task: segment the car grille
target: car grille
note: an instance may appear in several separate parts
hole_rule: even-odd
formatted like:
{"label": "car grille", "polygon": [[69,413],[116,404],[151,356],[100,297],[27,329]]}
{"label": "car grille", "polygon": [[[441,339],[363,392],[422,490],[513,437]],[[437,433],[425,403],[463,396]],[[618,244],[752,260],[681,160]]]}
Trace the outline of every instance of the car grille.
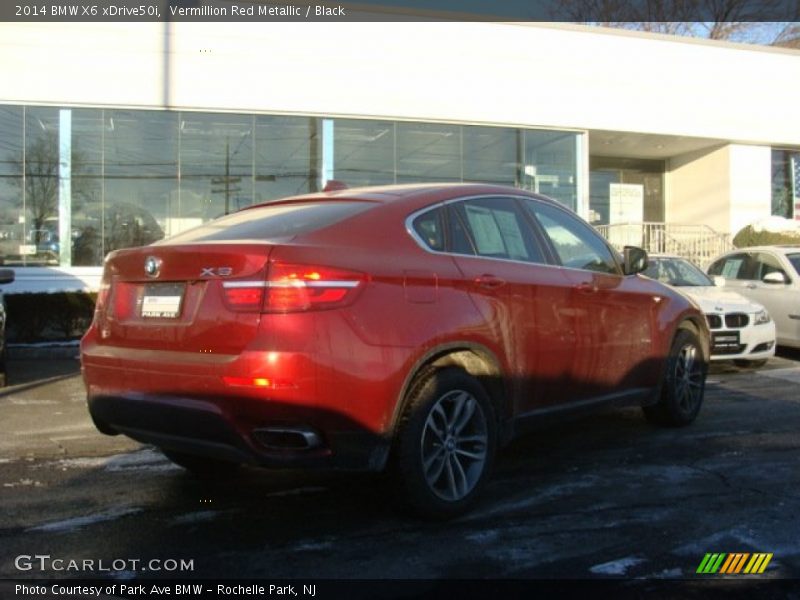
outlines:
{"label": "car grille", "polygon": [[[724,315],[724,327],[728,329],[740,329],[746,327],[749,323],[749,316],[744,313],[731,313],[733,314]],[[706,317],[710,330],[717,330],[723,328],[723,315],[709,314]]]}
{"label": "car grille", "polygon": [[725,322],[727,327],[731,329],[738,329],[743,328],[747,326],[749,322],[749,318],[747,314],[741,313],[733,313],[725,316]]}

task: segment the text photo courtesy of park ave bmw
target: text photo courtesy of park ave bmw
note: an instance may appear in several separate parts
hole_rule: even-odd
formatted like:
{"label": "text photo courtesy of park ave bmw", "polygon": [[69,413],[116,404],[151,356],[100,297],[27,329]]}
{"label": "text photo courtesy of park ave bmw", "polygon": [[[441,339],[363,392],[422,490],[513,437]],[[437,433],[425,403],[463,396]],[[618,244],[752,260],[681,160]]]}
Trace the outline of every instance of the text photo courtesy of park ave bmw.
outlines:
{"label": "text photo courtesy of park ave bmw", "polygon": [[795,0],[705,0],[586,4],[575,0],[303,2],[204,0],[47,0],[0,5],[0,485],[0,598],[308,597],[477,597],[558,591],[628,595],[788,597],[800,575],[799,470],[800,364],[800,7]]}

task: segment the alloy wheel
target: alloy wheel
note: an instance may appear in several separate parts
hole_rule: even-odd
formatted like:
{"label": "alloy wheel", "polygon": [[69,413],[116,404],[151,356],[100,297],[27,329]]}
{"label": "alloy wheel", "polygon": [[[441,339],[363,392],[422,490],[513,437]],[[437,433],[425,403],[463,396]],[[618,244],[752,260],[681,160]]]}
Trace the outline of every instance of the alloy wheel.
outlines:
{"label": "alloy wheel", "polygon": [[702,361],[698,360],[696,346],[692,344],[685,344],[678,354],[675,366],[675,397],[678,405],[684,413],[690,413],[702,399],[703,387],[703,368]]}
{"label": "alloy wheel", "polygon": [[441,499],[451,502],[457,501],[468,495],[479,481],[486,467],[488,455],[488,437],[486,417],[479,403],[473,395],[463,390],[453,390],[441,396],[431,408],[424,426],[421,441],[421,456],[424,476],[430,489]]}

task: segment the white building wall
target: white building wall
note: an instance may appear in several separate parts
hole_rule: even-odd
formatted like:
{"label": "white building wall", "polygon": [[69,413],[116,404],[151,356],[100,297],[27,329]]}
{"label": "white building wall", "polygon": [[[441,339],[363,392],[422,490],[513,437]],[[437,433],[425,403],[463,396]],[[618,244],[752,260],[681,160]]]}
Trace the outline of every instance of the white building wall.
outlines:
{"label": "white building wall", "polygon": [[706,224],[720,232],[735,235],[741,228],[754,221],[771,215],[771,147],[730,144],[713,150],[686,154],[670,159],[668,169],[668,194],[665,205],[667,222],[678,224]]}
{"label": "white building wall", "polygon": [[711,150],[689,153],[672,158],[668,163],[667,184],[668,194],[665,200],[665,219],[668,223],[679,224],[705,224],[720,232],[729,232],[731,218],[730,211],[731,180],[730,175],[730,150],[729,145]]}
{"label": "white building wall", "polygon": [[771,173],[771,148],[762,146],[731,145],[730,151],[730,233],[734,235],[745,226],[757,220],[770,216],[772,204]]}
{"label": "white building wall", "polygon": [[749,144],[800,145],[800,120],[795,118],[800,89],[800,52],[564,25],[467,23],[436,23],[206,23],[94,24],[48,23],[0,24],[0,77],[4,83],[1,102],[106,105],[214,110],[325,114],[657,133],[727,139]]}

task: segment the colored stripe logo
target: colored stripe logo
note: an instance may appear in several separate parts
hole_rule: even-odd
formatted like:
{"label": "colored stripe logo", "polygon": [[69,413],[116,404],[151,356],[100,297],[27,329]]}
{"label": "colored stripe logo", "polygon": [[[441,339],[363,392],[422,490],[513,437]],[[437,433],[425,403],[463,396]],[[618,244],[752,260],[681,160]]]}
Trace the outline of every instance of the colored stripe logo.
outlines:
{"label": "colored stripe logo", "polygon": [[766,569],[773,556],[773,553],[707,553],[696,570],[697,574],[762,574]]}

